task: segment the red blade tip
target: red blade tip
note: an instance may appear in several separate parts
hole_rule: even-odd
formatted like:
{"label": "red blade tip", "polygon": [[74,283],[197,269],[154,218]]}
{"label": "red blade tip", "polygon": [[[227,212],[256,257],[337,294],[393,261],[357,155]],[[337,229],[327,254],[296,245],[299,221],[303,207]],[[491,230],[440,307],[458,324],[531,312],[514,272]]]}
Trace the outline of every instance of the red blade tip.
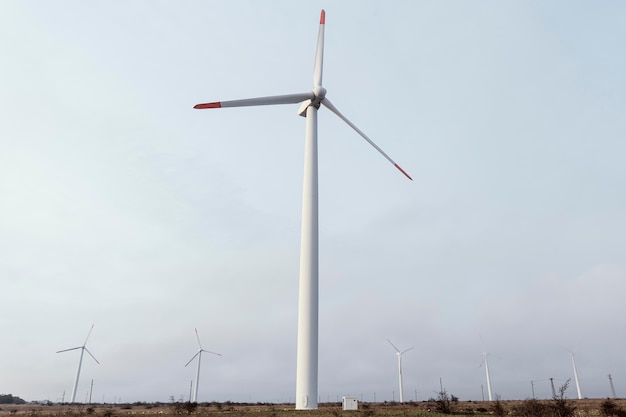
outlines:
{"label": "red blade tip", "polygon": [[411,176],[408,175],[398,164],[394,164],[394,166],[404,174],[408,179],[413,180],[411,177]]}
{"label": "red blade tip", "polygon": [[221,108],[221,102],[210,102],[212,103],[208,103],[198,104],[194,106],[194,109],[198,109],[217,108]]}
{"label": "red blade tip", "polygon": [[326,10],[322,9],[320,19],[320,24],[325,24],[325,11]]}

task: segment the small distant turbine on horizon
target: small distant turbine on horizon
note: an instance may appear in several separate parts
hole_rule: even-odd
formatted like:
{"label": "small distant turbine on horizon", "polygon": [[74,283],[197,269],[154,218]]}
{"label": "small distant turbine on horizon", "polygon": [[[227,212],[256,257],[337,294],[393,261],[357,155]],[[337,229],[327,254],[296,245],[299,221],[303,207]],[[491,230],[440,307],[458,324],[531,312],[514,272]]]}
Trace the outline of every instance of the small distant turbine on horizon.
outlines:
{"label": "small distant turbine on horizon", "polygon": [[402,351],[400,351],[388,338],[387,340],[392,347],[396,350],[396,354],[398,359],[398,365],[399,387],[399,399],[400,403],[403,403],[403,390],[402,367],[402,355],[408,351],[414,349],[414,347],[411,347]]}
{"label": "small distant turbine on horizon", "polygon": [[205,352],[220,356],[223,356],[219,353],[213,352],[203,349],[199,338],[198,332],[196,327],[195,331],[197,340],[199,347],[198,351],[192,357],[185,365],[186,368],[197,356],[198,360],[197,368],[196,372],[195,385],[193,393],[193,398],[189,402],[197,402],[198,388],[200,372],[201,362],[201,356],[202,352]]}
{"label": "small distant turbine on horizon", "polygon": [[582,396],[580,386],[578,373],[576,364],[575,359],[575,352],[570,351],[569,353],[571,357],[575,380],[577,391],[578,399],[582,399]]}
{"label": "small distant turbine on horizon", "polygon": [[410,176],[376,144],[338,110],[328,99],[327,90],[322,86],[325,22],[325,11],[321,10],[313,73],[313,89],[302,93],[203,103],[195,105],[194,109],[212,109],[301,103],[297,113],[306,119],[302,208],[298,310],[296,375],[296,392],[295,405],[296,409],[318,409],[318,360],[319,280],[318,167],[318,110],[323,106],[347,124],[405,176],[412,181]]}
{"label": "small distant turbine on horizon", "polygon": [[72,391],[71,399],[71,403],[75,403],[76,394],[80,376],[81,369],[83,357],[85,350],[92,357],[97,364],[101,364],[99,362],[93,355],[86,347],[86,344],[90,336],[92,330],[95,324],[92,324],[88,334],[82,346],[61,350],[55,353],[60,353],[78,349],[81,349],[81,352],[77,371]]}
{"label": "small distant turbine on horizon", "polygon": [[489,401],[492,401],[492,397],[491,382],[489,369],[488,360],[488,354],[487,352],[483,352],[483,361],[485,365],[486,378],[487,382],[488,398]]}

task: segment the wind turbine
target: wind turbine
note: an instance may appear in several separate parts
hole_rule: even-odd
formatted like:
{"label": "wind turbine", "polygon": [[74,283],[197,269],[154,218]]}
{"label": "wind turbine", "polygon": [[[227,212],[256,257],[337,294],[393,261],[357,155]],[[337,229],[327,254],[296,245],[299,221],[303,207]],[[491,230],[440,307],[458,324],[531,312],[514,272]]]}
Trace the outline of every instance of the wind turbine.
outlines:
{"label": "wind turbine", "polygon": [[79,349],[81,349],[81,352],[78,367],[74,384],[72,391],[71,399],[71,403],[74,403],[75,401],[79,380],[81,369],[83,357],[85,351],[93,358],[96,363],[100,364],[99,362],[86,347],[86,344],[88,340],[92,330],[95,324],[92,324],[88,334],[82,346],[61,350],[55,353],[59,353]]}
{"label": "wind turbine", "polygon": [[388,338],[387,340],[396,351],[396,353],[398,360],[398,364],[399,386],[399,395],[400,403],[403,403],[403,391],[402,370],[402,355],[406,352],[414,348],[415,347],[411,347],[403,351],[400,351]]}
{"label": "wind turbine", "polygon": [[578,373],[575,360],[575,352],[569,352],[569,353],[571,357],[572,361],[573,368],[575,380],[577,391],[578,399],[582,399],[581,391],[579,381]]}
{"label": "wind turbine", "polygon": [[488,400],[492,402],[492,396],[491,383],[489,370],[488,361],[488,353],[484,351],[483,356],[484,357],[483,361],[485,365],[486,378],[487,382],[488,396]]}
{"label": "wind turbine", "polygon": [[209,351],[203,349],[199,337],[198,332],[196,327],[195,332],[199,347],[198,351],[195,354],[185,365],[185,367],[189,365],[196,357],[198,357],[198,361],[196,373],[195,386],[192,399],[190,399],[190,402],[197,402],[198,387],[199,381],[201,361],[201,356],[202,352],[205,352],[220,356],[222,356],[221,354]]}
{"label": "wind turbine", "polygon": [[308,92],[293,94],[204,103],[195,105],[194,109],[207,109],[301,103],[297,114],[306,118],[305,152],[302,206],[301,241],[299,284],[297,354],[296,379],[296,409],[317,409],[318,395],[318,282],[319,276],[318,263],[318,161],[317,130],[317,112],[322,104],[347,124],[408,178],[413,179],[380,148],[341,113],[326,97],[326,90],[322,85],[325,13],[322,9],[320,19],[313,75],[313,90]]}

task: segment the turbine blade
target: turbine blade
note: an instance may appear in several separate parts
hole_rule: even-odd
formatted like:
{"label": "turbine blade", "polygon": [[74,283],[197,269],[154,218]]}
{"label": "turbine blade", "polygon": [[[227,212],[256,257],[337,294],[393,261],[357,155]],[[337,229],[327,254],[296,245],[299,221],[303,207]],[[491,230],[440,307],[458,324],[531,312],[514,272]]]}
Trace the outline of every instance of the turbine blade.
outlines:
{"label": "turbine blade", "polygon": [[196,109],[205,109],[214,108],[233,107],[258,106],[267,105],[290,104],[296,103],[315,98],[312,92],[304,93],[272,96],[235,100],[198,104],[193,107]]}
{"label": "turbine blade", "polygon": [[413,347],[411,347],[401,352],[401,354],[405,354],[404,353],[413,349],[415,348]]}
{"label": "turbine blade", "polygon": [[321,103],[331,111],[334,113],[347,124],[351,127],[381,154],[409,179],[412,180],[412,178],[394,161],[379,147],[359,129],[342,114],[338,110],[327,98],[324,98]]}
{"label": "turbine blade", "polygon": [[94,325],[93,323],[90,329],[83,345],[84,346],[85,346],[89,338],[94,326]]}
{"label": "turbine blade", "polygon": [[400,351],[388,338],[387,340],[392,347],[399,353],[400,353]]}
{"label": "turbine blade", "polygon": [[201,351],[202,349],[202,348],[198,333],[197,328],[195,328],[195,331],[197,339],[200,349]]}
{"label": "turbine blade", "polygon": [[100,364],[100,363],[89,350],[85,347],[84,348],[86,352],[87,350],[87,352],[96,362],[96,363]]}
{"label": "turbine blade", "polygon": [[222,356],[222,354],[206,350],[202,349],[202,351],[208,353],[220,356]]}
{"label": "turbine blade", "polygon": [[325,14],[325,12],[322,8],[320,19],[320,25],[318,35],[317,47],[316,52],[314,68],[313,82],[315,87],[321,86],[322,84],[323,61],[324,43]]}
{"label": "turbine blade", "polygon": [[80,349],[82,348],[82,346],[78,346],[80,347],[76,347],[62,350],[55,352],[58,353],[65,352],[73,350]]}
{"label": "turbine blade", "polygon": [[186,368],[201,352],[201,350],[200,350],[194,355],[193,356],[185,365]]}

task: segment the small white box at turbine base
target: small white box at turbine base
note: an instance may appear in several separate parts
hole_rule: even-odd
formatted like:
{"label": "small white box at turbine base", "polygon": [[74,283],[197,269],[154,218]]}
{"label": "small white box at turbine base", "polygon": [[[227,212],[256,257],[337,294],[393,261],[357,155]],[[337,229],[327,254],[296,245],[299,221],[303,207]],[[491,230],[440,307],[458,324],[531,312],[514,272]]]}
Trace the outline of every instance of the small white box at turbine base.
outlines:
{"label": "small white box at turbine base", "polygon": [[357,398],[351,397],[342,397],[342,409],[345,410],[358,410],[358,402]]}

